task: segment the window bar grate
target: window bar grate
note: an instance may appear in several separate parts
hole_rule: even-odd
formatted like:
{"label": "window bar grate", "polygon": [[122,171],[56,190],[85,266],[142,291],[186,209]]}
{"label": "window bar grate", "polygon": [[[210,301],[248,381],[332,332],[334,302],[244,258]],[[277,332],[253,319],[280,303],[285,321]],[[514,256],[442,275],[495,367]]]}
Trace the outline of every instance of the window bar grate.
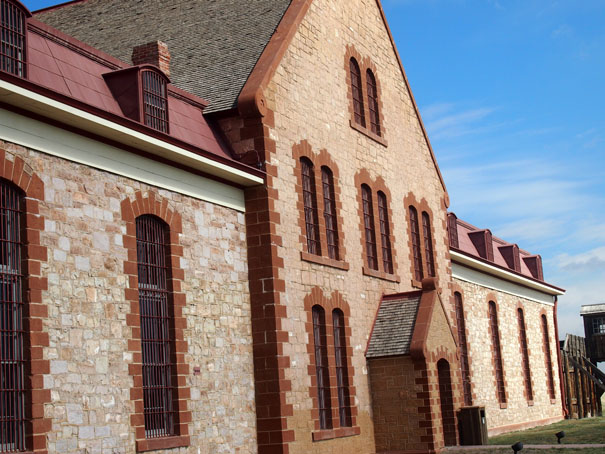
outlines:
{"label": "window bar grate", "polygon": [[316,189],[315,183],[314,167],[310,160],[303,158],[301,160],[304,210],[307,242],[307,249],[310,254],[321,255],[321,247],[319,229]]}
{"label": "window bar grate", "polygon": [[518,317],[519,333],[520,344],[522,360],[524,384],[528,401],[533,401],[533,392],[531,378],[527,339],[526,329],[523,311],[520,307],[517,312]]}
{"label": "window bar grate", "polygon": [[25,382],[24,330],[23,317],[24,311],[22,261],[21,221],[22,217],[22,198],[20,192],[6,181],[0,181],[0,216],[2,220],[0,227],[0,382],[0,452],[17,452],[26,450],[26,430],[25,401],[26,397]]}
{"label": "window bar grate", "polygon": [[546,316],[542,314],[541,318],[542,324],[543,338],[545,354],[545,365],[547,372],[547,382],[550,399],[555,399],[554,379],[553,372],[553,366],[550,348],[550,341]]}
{"label": "window bar grate", "polygon": [[143,105],[144,111],[144,124],[156,130],[166,133],[168,133],[168,112],[167,91],[166,82],[162,76],[153,71],[146,70],[142,72]]}
{"label": "window bar grate", "polygon": [[379,115],[377,88],[376,80],[371,70],[368,69],[366,73],[367,85],[368,107],[369,110],[370,124],[371,131],[375,134],[379,136],[381,135],[381,129]]}
{"label": "window bar grate", "polygon": [[370,187],[364,184],[362,187],[362,199],[364,222],[364,226],[366,250],[367,259],[369,268],[374,270],[378,270],[377,252],[375,228],[372,198]]}
{"label": "window bar grate", "polygon": [[454,295],[455,299],[455,308],[459,342],[460,348],[460,359],[461,375],[463,387],[464,404],[468,406],[472,405],[472,396],[471,389],[470,370],[468,352],[468,348],[464,315],[462,297],[460,293],[456,292]]}
{"label": "window bar grate", "polygon": [[338,234],[335,199],[333,175],[332,171],[327,167],[323,166],[322,169],[322,180],[324,203],[324,217],[326,228],[326,235],[329,259],[339,260]]}
{"label": "window bar grate", "polygon": [[415,276],[415,280],[420,281],[423,279],[422,259],[421,255],[420,242],[420,238],[418,218],[417,209],[413,206],[409,206],[409,212],[410,228],[412,247],[414,270]]}
{"label": "window bar grate", "polygon": [[367,126],[366,125],[363,98],[363,94],[361,76],[360,68],[357,62],[354,58],[350,58],[350,73],[352,94],[354,111],[354,118],[355,122],[363,127]]}
{"label": "window bar grate", "polygon": [[349,381],[347,363],[346,341],[345,332],[344,315],[341,310],[337,309],[332,312],[333,320],[334,343],[337,385],[339,408],[340,427],[351,427],[352,423],[350,403]]}
{"label": "window bar grate", "polygon": [[391,274],[393,273],[393,264],[389,221],[386,195],[382,191],[378,191],[378,207],[380,226],[383,267],[385,272]]}
{"label": "window bar grate", "polygon": [[147,439],[174,435],[175,413],[173,406],[175,387],[173,383],[173,365],[172,358],[173,344],[170,334],[171,317],[169,303],[169,268],[167,264],[167,228],[163,222],[149,215],[144,215],[136,219],[137,239],[137,249],[142,356],[143,393],[145,430]]}
{"label": "window bar grate", "polygon": [[325,311],[321,306],[313,306],[312,310],[315,360],[318,404],[320,423],[320,429],[332,429],[332,424],[331,395],[330,390],[328,361]]}
{"label": "window bar grate", "polygon": [[25,40],[25,23],[26,15],[22,8],[9,0],[0,0],[0,58],[2,71],[10,73],[19,77],[26,77]]}
{"label": "window bar grate", "polygon": [[422,212],[422,220],[425,252],[427,271],[428,276],[433,277],[435,276],[435,271],[433,250],[432,239],[431,231],[430,218],[427,212]]}
{"label": "window bar grate", "polygon": [[504,383],[503,368],[500,340],[496,306],[494,302],[490,300],[489,305],[489,319],[491,331],[494,364],[498,399],[500,403],[506,403],[506,396]]}

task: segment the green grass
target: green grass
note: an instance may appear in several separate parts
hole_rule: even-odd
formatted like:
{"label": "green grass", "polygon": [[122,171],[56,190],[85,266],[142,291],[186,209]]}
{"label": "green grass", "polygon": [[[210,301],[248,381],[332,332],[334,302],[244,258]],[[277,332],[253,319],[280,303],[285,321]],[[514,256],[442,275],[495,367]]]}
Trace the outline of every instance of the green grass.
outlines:
{"label": "green grass", "polygon": [[[579,420],[566,420],[553,424],[534,428],[523,431],[509,433],[489,438],[488,445],[511,445],[521,440],[525,444],[556,444],[556,438],[554,434],[562,430],[565,431],[565,436],[562,440],[562,444],[605,444],[605,417],[589,418]],[[582,454],[592,454],[588,449],[581,449]],[[603,454],[603,448],[599,448],[599,454]],[[574,451],[569,450],[562,451],[567,454]],[[530,451],[523,450],[523,454]]]}

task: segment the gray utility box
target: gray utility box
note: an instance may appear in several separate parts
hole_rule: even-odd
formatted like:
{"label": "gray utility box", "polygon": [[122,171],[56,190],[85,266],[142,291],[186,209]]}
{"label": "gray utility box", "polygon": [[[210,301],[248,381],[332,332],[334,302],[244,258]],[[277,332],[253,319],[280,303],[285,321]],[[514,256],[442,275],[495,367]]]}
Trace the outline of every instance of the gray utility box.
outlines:
{"label": "gray utility box", "polygon": [[460,438],[460,445],[487,445],[488,440],[485,407],[470,406],[472,407],[461,407],[458,413],[458,423]]}

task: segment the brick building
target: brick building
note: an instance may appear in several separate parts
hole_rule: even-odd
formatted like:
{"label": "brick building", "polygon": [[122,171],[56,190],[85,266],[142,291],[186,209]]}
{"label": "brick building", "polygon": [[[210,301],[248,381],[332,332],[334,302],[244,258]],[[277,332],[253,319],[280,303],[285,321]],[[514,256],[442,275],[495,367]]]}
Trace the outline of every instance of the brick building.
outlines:
{"label": "brick building", "polygon": [[[386,452],[432,453],[458,441],[455,413],[464,402],[447,223],[448,194],[378,0],[278,0],[222,1],[83,0],[44,10],[24,20],[26,33],[21,72],[4,67],[0,77],[5,90],[2,137],[9,157],[18,156],[42,185],[30,198],[37,231],[27,242],[40,239],[31,267],[28,307],[43,306],[28,328],[29,337],[39,343],[27,359],[31,413],[25,418],[26,448],[44,452],[135,452],[139,451],[299,453]],[[162,383],[153,367],[168,365],[148,358],[149,319],[166,319],[163,315],[143,313],[141,303],[167,300],[174,313],[150,334],[167,331],[173,344],[172,398],[147,392],[149,383]],[[28,14],[16,0],[0,0],[4,4]],[[160,279],[146,269],[167,269]]]}

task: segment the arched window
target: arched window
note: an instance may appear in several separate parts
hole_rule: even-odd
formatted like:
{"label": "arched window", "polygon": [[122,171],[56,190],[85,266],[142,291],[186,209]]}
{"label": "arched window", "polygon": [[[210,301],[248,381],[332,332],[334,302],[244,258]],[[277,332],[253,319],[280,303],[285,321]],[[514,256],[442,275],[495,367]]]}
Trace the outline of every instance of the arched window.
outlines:
{"label": "arched window", "polygon": [[391,274],[393,273],[393,267],[391,243],[387,199],[385,194],[381,191],[377,192],[378,205],[378,209],[380,225],[381,241],[382,253],[384,272]]}
{"label": "arched window", "polygon": [[366,254],[368,263],[368,267],[374,270],[378,270],[375,227],[373,210],[372,195],[371,189],[368,185],[364,184],[361,186],[362,196],[363,212],[366,250]]}
{"label": "arched window", "polygon": [[0,62],[2,71],[7,72],[22,78],[26,77],[26,31],[25,22],[30,13],[22,7],[19,2],[8,0],[0,0]]}
{"label": "arched window", "polygon": [[336,371],[339,411],[340,427],[349,427],[352,425],[351,418],[350,396],[348,370],[347,363],[347,350],[345,330],[344,315],[340,309],[336,309],[332,311],[334,338],[334,347]]}
{"label": "arched window", "polygon": [[444,442],[445,446],[452,446],[456,445],[456,428],[455,415],[450,369],[449,363],[445,359],[441,359],[437,362],[439,393]]}
{"label": "arched window", "polygon": [[545,366],[547,373],[547,378],[548,392],[551,400],[555,399],[554,379],[553,374],[553,366],[550,348],[550,340],[549,336],[547,319],[545,315],[542,315],[541,317],[543,337],[543,346],[544,350]]}
{"label": "arched window", "polygon": [[26,357],[28,339],[24,319],[25,304],[24,295],[24,274],[27,270],[22,269],[23,255],[23,240],[22,233],[25,229],[23,217],[23,195],[17,187],[5,181],[0,181],[0,350],[0,452],[24,451],[26,447],[26,431],[27,419],[26,415],[30,413],[26,399],[26,379],[25,372],[30,358]]}
{"label": "arched window", "polygon": [[304,157],[300,159],[301,167],[304,211],[306,228],[307,248],[309,253],[317,255],[321,255],[321,248],[318,217],[316,189],[315,183],[314,166],[312,162],[307,158]]}
{"label": "arched window", "polygon": [[528,401],[533,401],[533,393],[531,377],[529,358],[527,340],[526,328],[523,311],[520,307],[517,312],[519,335],[521,359],[522,363],[523,375],[526,397]]}
{"label": "arched window", "polygon": [[157,71],[147,69],[141,71],[143,102],[144,124],[161,132],[168,133],[168,112],[167,89],[167,81],[165,76]]}
{"label": "arched window", "polygon": [[338,229],[336,211],[336,207],[333,175],[332,171],[326,166],[322,166],[321,170],[322,176],[322,182],[324,202],[324,217],[326,229],[326,238],[329,258],[336,260],[339,260],[338,236]]}
{"label": "arched window", "polygon": [[315,362],[317,385],[317,394],[320,424],[320,429],[332,429],[332,414],[329,372],[327,347],[326,324],[325,311],[320,305],[315,305],[312,309]]}
{"label": "arched window", "polygon": [[144,215],[136,218],[136,232],[138,275],[138,284],[141,338],[143,390],[145,433],[146,438],[165,437],[175,435],[175,428],[178,411],[178,402],[175,398],[177,385],[175,368],[173,328],[174,315],[173,311],[168,239],[169,235],[168,226],[158,218],[150,215]]}
{"label": "arched window", "polygon": [[358,63],[354,58],[350,58],[350,71],[351,87],[354,111],[354,119],[356,123],[364,127],[366,126],[365,116],[362,87],[361,72]]}
{"label": "arched window", "polygon": [[489,301],[489,324],[491,333],[492,349],[492,353],[498,399],[501,404],[506,403],[506,394],[505,390],[503,365],[499,332],[497,313],[496,305],[493,301]]}
{"label": "arched window", "polygon": [[430,218],[427,212],[422,212],[422,218],[423,232],[425,253],[426,265],[426,269],[428,276],[434,277],[435,275],[434,257],[433,250],[431,230]]}
{"label": "arched window", "polygon": [[462,297],[458,291],[454,293],[456,318],[458,333],[458,338],[460,349],[460,362],[462,383],[463,387],[464,405],[468,406],[472,406],[472,399],[468,350]]}
{"label": "arched window", "polygon": [[420,241],[419,224],[418,219],[418,215],[417,211],[415,207],[410,205],[409,208],[409,216],[411,240],[413,259],[414,270],[415,276],[415,280],[420,281],[423,279],[422,259]]}
{"label": "arched window", "polygon": [[378,99],[376,79],[375,79],[374,75],[369,68],[366,73],[367,90],[368,104],[370,124],[371,131],[375,134],[379,136],[381,135],[381,130],[379,112]]}

